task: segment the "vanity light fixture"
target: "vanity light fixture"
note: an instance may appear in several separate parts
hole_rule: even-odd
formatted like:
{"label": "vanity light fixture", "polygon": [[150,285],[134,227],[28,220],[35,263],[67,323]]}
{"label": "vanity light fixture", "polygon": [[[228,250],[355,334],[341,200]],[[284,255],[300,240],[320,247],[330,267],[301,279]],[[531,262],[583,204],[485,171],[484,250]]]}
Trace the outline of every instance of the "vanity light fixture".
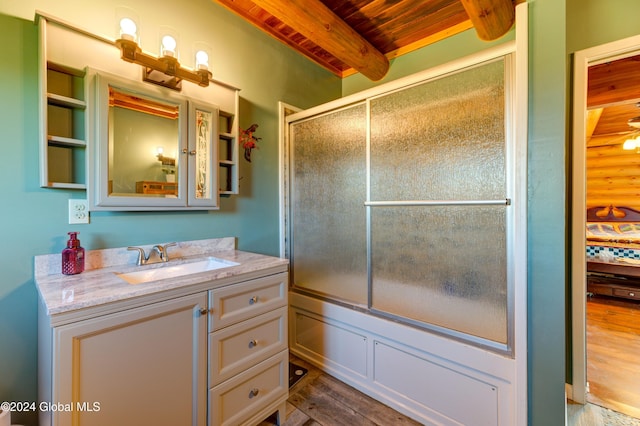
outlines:
{"label": "vanity light fixture", "polygon": [[207,87],[212,74],[208,69],[208,58],[203,62],[198,63],[198,53],[196,53],[196,71],[182,67],[176,57],[176,39],[169,35],[162,37],[161,57],[157,58],[142,51],[137,42],[137,29],[135,23],[129,18],[123,18],[120,22],[120,38],[114,42],[121,52],[121,59],[143,66],[143,80],[179,91],[182,87],[182,80],[190,81],[202,87]]}

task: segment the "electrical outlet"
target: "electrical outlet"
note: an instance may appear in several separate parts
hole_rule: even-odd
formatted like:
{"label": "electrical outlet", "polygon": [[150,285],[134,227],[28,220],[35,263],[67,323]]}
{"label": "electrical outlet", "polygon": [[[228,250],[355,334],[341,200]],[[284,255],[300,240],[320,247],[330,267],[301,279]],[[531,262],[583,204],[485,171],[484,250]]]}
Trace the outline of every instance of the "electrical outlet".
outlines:
{"label": "electrical outlet", "polygon": [[87,200],[75,199],[69,199],[69,224],[89,224],[89,213],[88,204]]}

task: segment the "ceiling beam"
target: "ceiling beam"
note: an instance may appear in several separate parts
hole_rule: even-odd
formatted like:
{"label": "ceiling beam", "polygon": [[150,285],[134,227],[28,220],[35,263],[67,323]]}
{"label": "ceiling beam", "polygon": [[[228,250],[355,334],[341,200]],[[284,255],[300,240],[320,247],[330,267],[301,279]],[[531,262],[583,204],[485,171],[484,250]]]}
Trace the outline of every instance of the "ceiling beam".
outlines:
{"label": "ceiling beam", "polygon": [[488,41],[496,40],[506,34],[511,28],[515,21],[515,9],[512,0],[460,0],[476,30],[478,36],[481,40]]}
{"label": "ceiling beam", "polygon": [[252,0],[255,4],[274,16],[319,46],[373,81],[379,80],[387,74],[389,67],[389,61],[385,56],[336,15],[319,0]]}

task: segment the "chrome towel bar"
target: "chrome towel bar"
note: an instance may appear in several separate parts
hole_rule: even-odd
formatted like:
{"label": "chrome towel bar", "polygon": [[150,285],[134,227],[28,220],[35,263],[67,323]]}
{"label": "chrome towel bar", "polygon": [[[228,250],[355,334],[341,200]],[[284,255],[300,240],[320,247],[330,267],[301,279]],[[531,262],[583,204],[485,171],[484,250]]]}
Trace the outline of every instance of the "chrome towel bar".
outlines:
{"label": "chrome towel bar", "polygon": [[395,201],[368,201],[364,202],[364,206],[377,207],[387,207],[410,206],[426,206],[471,205],[511,205],[511,199],[507,198],[508,199],[496,200],[417,200]]}

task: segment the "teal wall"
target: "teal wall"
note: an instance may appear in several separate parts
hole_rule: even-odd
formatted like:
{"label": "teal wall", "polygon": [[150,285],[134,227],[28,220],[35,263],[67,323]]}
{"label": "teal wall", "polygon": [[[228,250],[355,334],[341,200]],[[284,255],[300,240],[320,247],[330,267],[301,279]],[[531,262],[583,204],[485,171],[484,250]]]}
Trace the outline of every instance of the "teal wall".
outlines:
{"label": "teal wall", "polygon": [[565,41],[565,0],[542,0],[529,3],[529,126],[528,159],[528,351],[529,422],[534,425],[564,424],[564,414],[566,333],[565,329],[566,307],[567,260],[566,186],[567,179],[566,132],[567,124],[565,115],[567,94],[566,74],[568,66]]}
{"label": "teal wall", "polygon": [[[193,13],[207,14],[207,32],[225,42],[225,60],[212,63],[215,77],[241,87],[240,123],[243,128],[258,122],[257,136],[262,137],[258,150],[254,150],[251,164],[241,159],[240,176],[240,195],[221,199],[221,211],[177,212],[92,212],[90,225],[68,225],[68,199],[87,197],[84,191],[41,189],[39,183],[38,87],[37,72],[38,37],[37,28],[32,21],[2,14],[5,3],[0,4],[0,39],[11,41],[4,50],[0,66],[0,171],[2,198],[0,213],[0,234],[4,242],[0,246],[0,401],[37,401],[37,295],[33,274],[34,255],[60,252],[64,247],[67,231],[77,230],[84,248],[92,249],[230,236],[237,236],[240,249],[274,255],[279,255],[278,180],[278,101],[306,108],[337,98],[342,94],[340,79],[208,0],[191,0],[190,5],[199,4],[200,9]],[[170,15],[175,12],[175,2],[161,0],[154,3],[154,14],[161,7]],[[14,413],[12,422],[35,425],[35,415]],[[86,2],[81,2],[86,14],[89,7]]]}
{"label": "teal wall", "polygon": [[567,50],[570,54],[585,49],[640,34],[640,3],[636,0],[610,0],[604,1],[600,0],[566,0],[567,4]]}

